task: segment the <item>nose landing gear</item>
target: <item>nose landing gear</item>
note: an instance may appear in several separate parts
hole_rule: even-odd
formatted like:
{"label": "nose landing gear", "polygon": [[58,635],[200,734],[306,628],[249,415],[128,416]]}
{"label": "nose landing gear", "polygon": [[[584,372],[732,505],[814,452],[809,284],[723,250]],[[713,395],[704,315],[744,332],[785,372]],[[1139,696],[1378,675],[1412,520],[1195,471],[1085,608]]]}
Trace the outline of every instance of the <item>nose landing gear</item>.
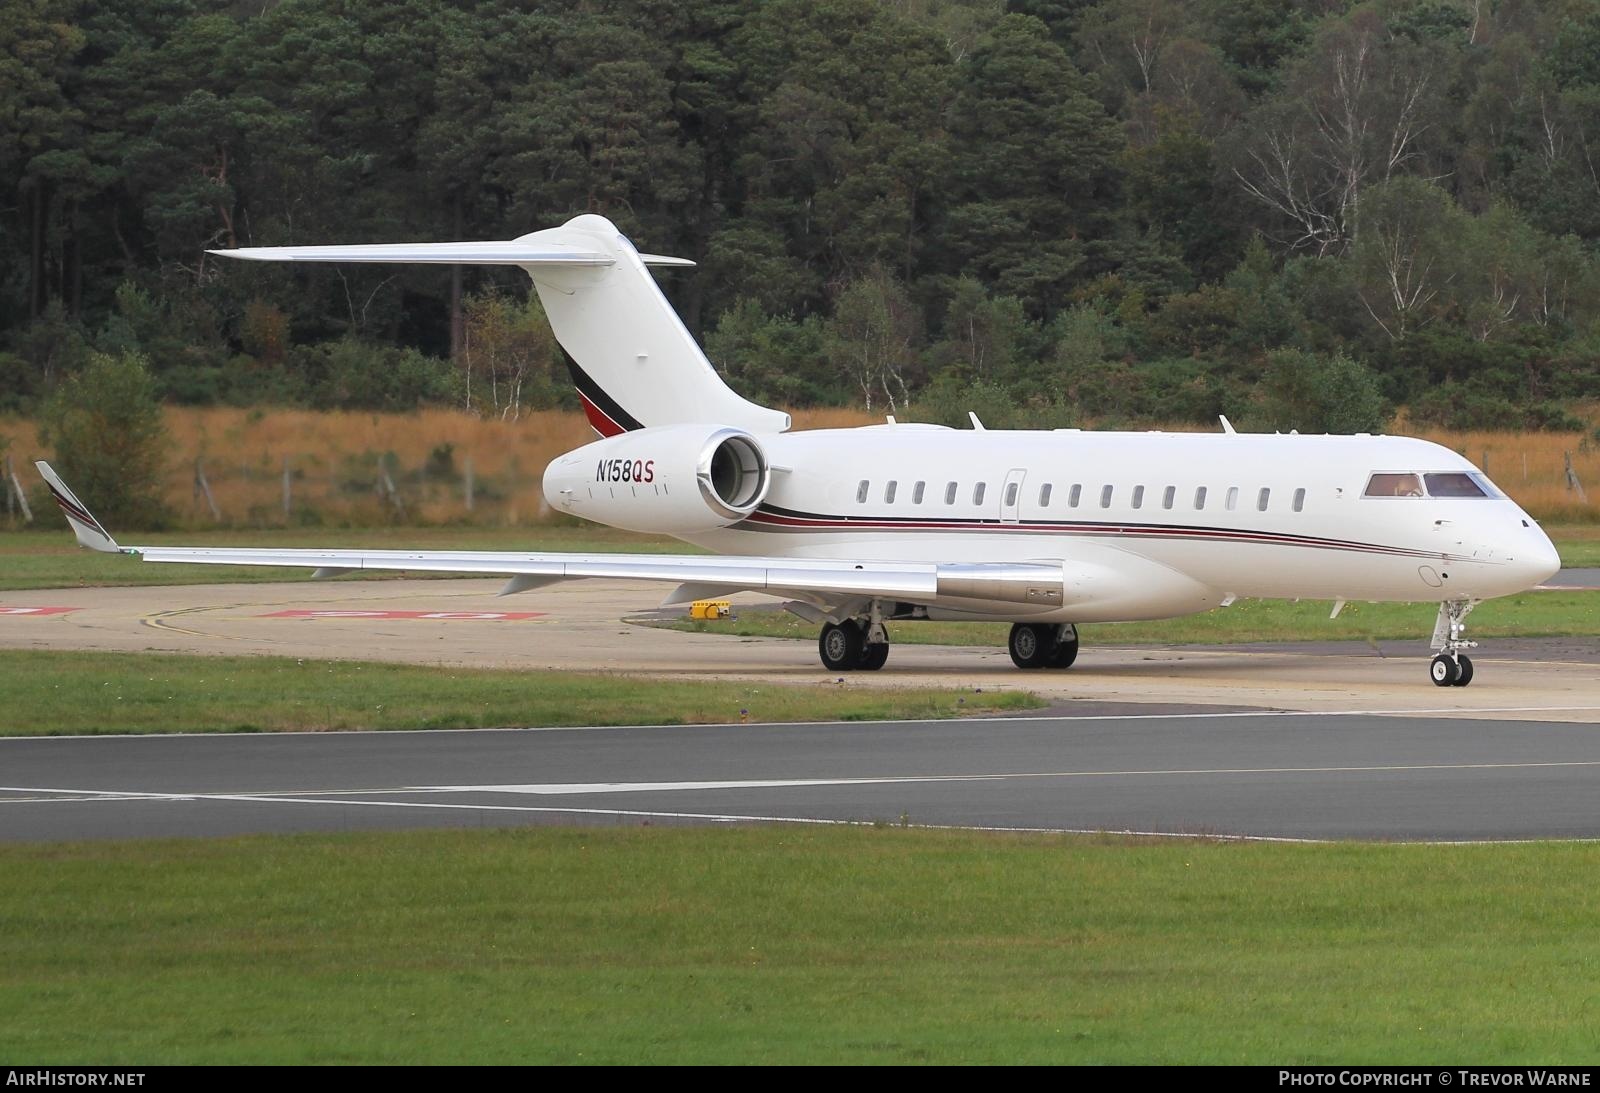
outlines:
{"label": "nose landing gear", "polygon": [[1437,687],[1466,686],[1473,680],[1474,671],[1471,659],[1465,654],[1465,650],[1477,647],[1477,643],[1465,638],[1465,618],[1476,605],[1474,601],[1445,601],[1441,603],[1432,639],[1432,647],[1440,651],[1430,662],[1430,678]]}

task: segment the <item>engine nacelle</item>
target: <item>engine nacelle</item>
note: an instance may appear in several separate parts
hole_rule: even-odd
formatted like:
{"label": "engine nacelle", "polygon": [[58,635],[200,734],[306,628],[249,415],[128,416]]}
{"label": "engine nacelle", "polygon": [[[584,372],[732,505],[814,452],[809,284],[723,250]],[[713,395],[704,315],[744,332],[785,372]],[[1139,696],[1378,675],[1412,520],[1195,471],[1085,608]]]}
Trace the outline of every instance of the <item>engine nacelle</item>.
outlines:
{"label": "engine nacelle", "polygon": [[555,510],[627,530],[672,534],[701,532],[731,525],[750,515],[767,495],[771,471],[761,447],[752,436],[738,429],[709,425],[676,425],[638,429],[597,441],[554,459],[545,470],[543,486],[547,501]]}

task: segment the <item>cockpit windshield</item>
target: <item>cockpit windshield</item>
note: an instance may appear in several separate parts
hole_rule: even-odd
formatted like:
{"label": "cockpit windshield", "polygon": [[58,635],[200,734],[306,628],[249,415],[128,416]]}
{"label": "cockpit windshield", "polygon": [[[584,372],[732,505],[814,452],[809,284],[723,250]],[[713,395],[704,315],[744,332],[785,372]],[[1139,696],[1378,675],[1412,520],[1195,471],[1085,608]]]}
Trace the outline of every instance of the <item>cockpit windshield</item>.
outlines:
{"label": "cockpit windshield", "polygon": [[1424,476],[1429,495],[1435,497],[1468,498],[1479,498],[1489,496],[1485,490],[1473,476],[1465,473],[1429,473]]}
{"label": "cockpit windshield", "polygon": [[1364,493],[1365,497],[1424,497],[1421,475],[1413,473],[1375,473],[1370,478]]}
{"label": "cockpit windshield", "polygon": [[1468,472],[1379,472],[1371,475],[1362,496],[1372,498],[1389,498],[1396,497],[1419,498],[1425,497],[1459,499],[1494,498],[1502,496],[1483,474]]}

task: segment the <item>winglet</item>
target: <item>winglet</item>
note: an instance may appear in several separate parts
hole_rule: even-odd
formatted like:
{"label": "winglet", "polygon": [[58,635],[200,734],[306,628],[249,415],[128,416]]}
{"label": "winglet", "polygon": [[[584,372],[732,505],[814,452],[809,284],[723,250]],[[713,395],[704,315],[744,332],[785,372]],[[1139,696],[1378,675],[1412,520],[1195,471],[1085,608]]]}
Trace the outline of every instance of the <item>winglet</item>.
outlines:
{"label": "winglet", "polygon": [[35,464],[72,529],[80,545],[96,551],[122,554],[123,550],[66,485],[46,461],[40,460]]}

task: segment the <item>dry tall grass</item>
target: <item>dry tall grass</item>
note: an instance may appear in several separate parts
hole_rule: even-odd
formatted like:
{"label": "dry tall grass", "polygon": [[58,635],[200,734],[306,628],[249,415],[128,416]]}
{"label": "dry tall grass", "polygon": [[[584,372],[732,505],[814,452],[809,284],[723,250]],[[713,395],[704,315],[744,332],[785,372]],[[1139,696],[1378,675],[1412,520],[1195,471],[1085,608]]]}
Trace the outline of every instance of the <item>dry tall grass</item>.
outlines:
{"label": "dry tall grass", "polygon": [[[194,484],[197,460],[205,474],[225,525],[455,523],[514,526],[549,518],[539,485],[547,461],[594,438],[582,414],[549,411],[530,414],[515,422],[484,418],[438,408],[406,414],[212,408],[168,408],[166,417],[174,442],[167,500],[182,522],[195,527],[217,523]],[[1541,519],[1559,522],[1600,522],[1600,447],[1579,433],[1450,432],[1426,429],[1415,433],[1454,449],[1486,469],[1502,488]],[[26,487],[33,479],[26,462],[49,454],[31,421],[0,419],[0,436],[11,439],[10,452]],[[834,428],[882,422],[882,417],[844,408],[795,411],[796,429]],[[1565,460],[1568,455],[1589,499],[1584,503],[1566,485]],[[394,505],[380,485],[384,469],[395,483],[403,507]],[[289,515],[282,510],[284,460],[291,471]],[[474,483],[474,508],[466,510],[466,479],[469,462]]]}

